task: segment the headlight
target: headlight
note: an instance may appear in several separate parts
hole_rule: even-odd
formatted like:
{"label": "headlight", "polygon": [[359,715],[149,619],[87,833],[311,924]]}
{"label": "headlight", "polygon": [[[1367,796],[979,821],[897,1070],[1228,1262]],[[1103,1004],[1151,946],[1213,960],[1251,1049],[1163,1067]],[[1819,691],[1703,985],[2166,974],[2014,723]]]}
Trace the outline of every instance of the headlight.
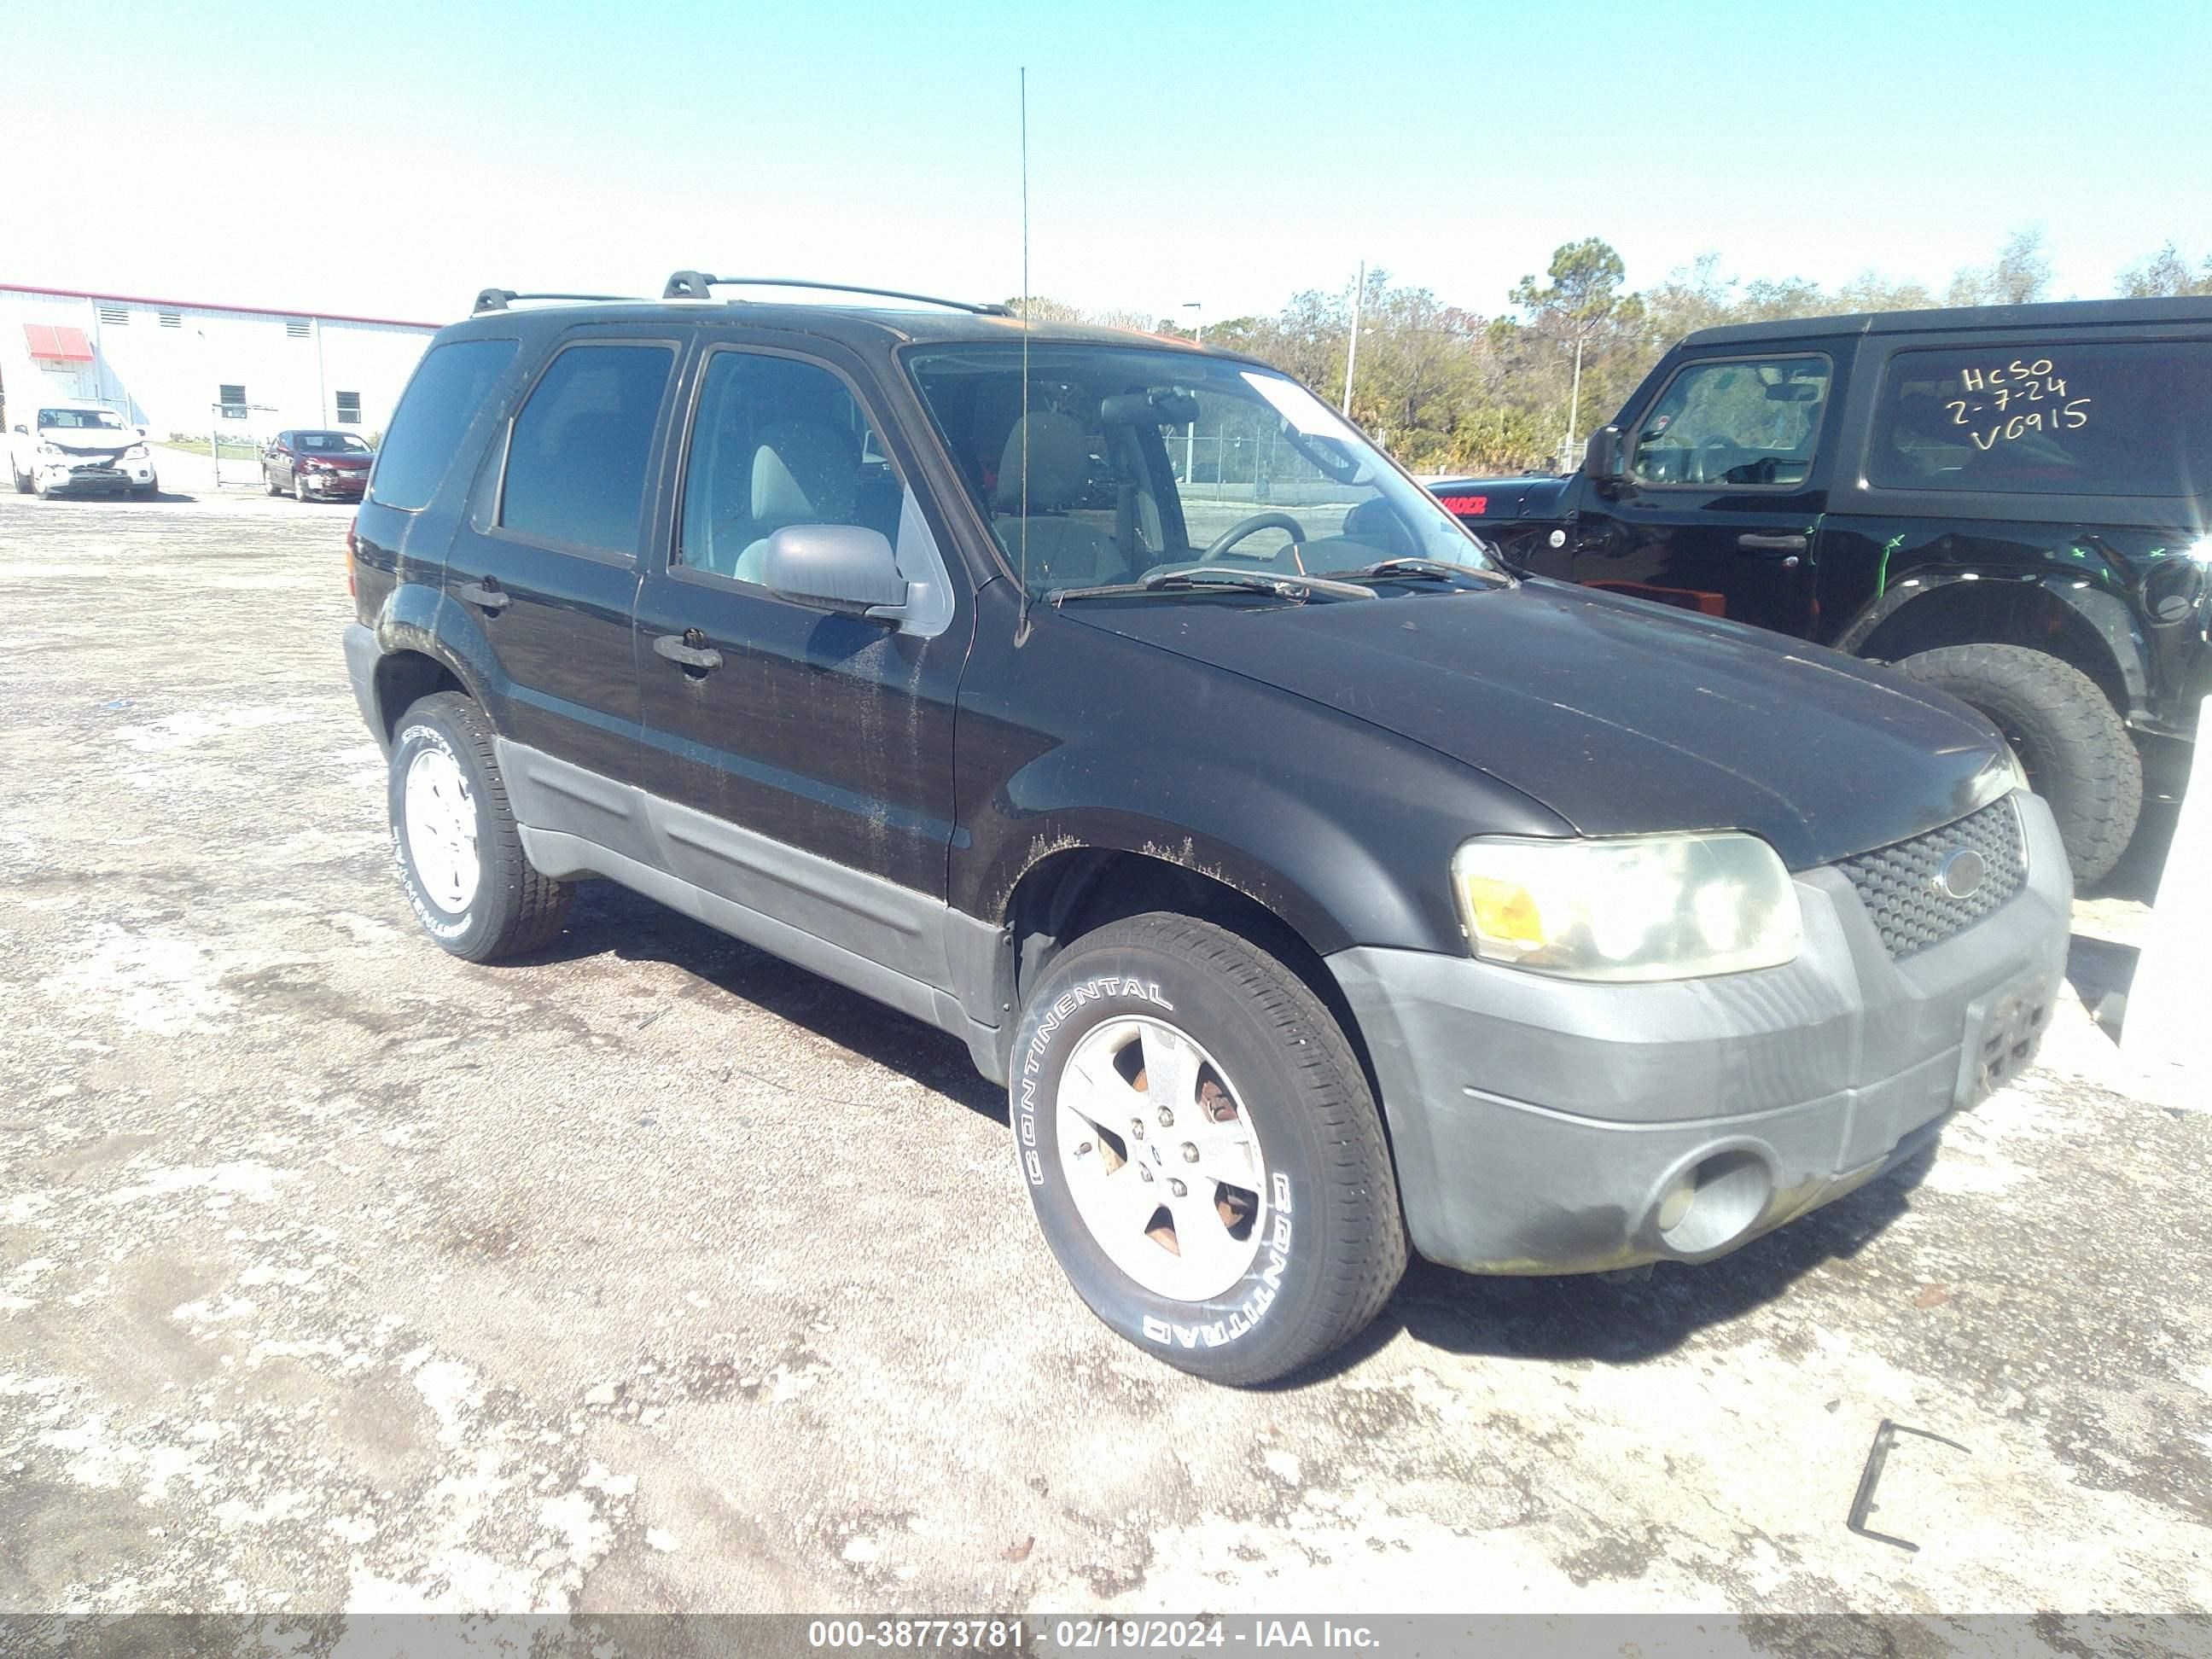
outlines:
{"label": "headlight", "polygon": [[1700,977],[1781,965],[1796,958],[1802,941],[1800,908],[1790,878],[1778,856],[1765,842],[1745,833],[1722,833],[1562,841],[1486,836],[1463,843],[1453,858],[1452,878],[1463,928],[1476,954],[1486,960],[1565,977],[1603,981],[1647,981]]}
{"label": "headlight", "polygon": [[145,444],[135,444],[127,448],[124,454],[124,459],[130,460],[143,460],[149,459],[149,449]]}
{"label": "headlight", "polygon": [[65,453],[58,446],[50,442],[40,442],[37,448],[37,453],[40,457],[52,460],[65,459]]}

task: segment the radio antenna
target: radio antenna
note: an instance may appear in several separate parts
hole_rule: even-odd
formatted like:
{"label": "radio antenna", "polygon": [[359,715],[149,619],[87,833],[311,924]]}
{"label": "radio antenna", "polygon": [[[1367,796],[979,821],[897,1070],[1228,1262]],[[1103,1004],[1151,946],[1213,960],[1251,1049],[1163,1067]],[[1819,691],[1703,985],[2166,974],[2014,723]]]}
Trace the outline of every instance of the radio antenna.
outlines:
{"label": "radio antenna", "polygon": [[1025,643],[1030,632],[1030,593],[1027,561],[1031,431],[1029,425],[1030,301],[1029,204],[1026,111],[1026,67],[1019,69],[1020,178],[1022,258],[1022,348],[1018,453],[1021,468],[1019,551],[1021,591],[1014,644],[1018,648]]}

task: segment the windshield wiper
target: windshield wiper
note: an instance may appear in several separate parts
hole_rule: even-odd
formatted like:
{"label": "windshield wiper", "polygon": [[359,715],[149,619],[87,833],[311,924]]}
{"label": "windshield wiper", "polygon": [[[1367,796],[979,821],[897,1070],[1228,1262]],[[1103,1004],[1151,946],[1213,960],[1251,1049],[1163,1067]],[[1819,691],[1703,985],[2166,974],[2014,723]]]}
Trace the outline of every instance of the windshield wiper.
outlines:
{"label": "windshield wiper", "polygon": [[1473,578],[1494,584],[1509,585],[1512,579],[1504,573],[1434,558],[1397,556],[1358,568],[1336,574],[1347,578],[1370,579],[1400,576],[1428,576],[1443,579]]}
{"label": "windshield wiper", "polygon": [[1043,595],[1047,601],[1056,605],[1067,600],[1097,597],[1126,596],[1179,590],[1237,589],[1263,592],[1279,598],[1304,599],[1316,593],[1346,599],[1371,599],[1376,597],[1373,590],[1353,582],[1300,574],[1240,570],[1228,568],[1200,566],[1185,569],[1158,572],[1135,582],[1053,590]]}

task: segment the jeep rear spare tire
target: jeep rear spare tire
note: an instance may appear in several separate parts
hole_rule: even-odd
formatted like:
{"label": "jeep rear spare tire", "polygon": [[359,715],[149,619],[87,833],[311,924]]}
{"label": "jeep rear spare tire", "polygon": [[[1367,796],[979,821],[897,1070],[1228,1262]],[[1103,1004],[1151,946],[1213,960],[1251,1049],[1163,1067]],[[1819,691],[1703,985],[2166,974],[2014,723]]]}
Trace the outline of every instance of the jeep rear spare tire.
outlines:
{"label": "jeep rear spare tire", "polygon": [[1389,1156],[1368,1081],[1334,1019],[1310,988],[1265,951],[1212,923],[1158,912],[1112,924],[1079,939],[1052,963],[1027,1000],[1012,1054],[1010,1105],[1021,1170],[1045,1237],[1079,1296],[1114,1330],[1173,1365],[1218,1382],[1250,1385],[1274,1380],[1323,1356],[1368,1325],[1403,1274],[1407,1245]]}
{"label": "jeep rear spare tire", "polygon": [[2127,848],[2139,816],[2142,784],[2140,756],[2120,716],[2095,683],[2073,666],[2044,652],[2023,647],[1983,643],[1938,648],[1905,659],[1896,665],[1916,680],[1944,691],[1972,707],[1997,726],[2021,761],[2033,787],[2051,804],[2076,883],[2087,884],[2109,873]]}
{"label": "jeep rear spare tire", "polygon": [[441,692],[417,701],[400,717],[391,750],[388,799],[395,862],[410,904],[427,933],[448,951],[473,962],[489,962],[542,949],[561,933],[574,886],[548,878],[530,865],[522,849],[497,766],[490,726],[473,701],[457,692]]}

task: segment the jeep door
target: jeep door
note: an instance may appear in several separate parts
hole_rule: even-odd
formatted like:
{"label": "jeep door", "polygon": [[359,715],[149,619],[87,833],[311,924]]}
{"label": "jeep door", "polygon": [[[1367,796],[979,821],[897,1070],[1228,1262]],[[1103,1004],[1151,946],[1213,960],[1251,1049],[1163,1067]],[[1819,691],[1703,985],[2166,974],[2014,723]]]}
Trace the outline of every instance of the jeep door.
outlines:
{"label": "jeep door", "polygon": [[504,736],[592,770],[631,781],[636,769],[638,717],[631,627],[642,543],[657,490],[651,487],[663,453],[680,349],[676,340],[585,326],[560,341],[489,446],[443,574],[446,597],[480,635],[489,672],[483,690]]}
{"label": "jeep door", "polygon": [[[969,593],[954,586],[940,537],[905,481],[913,468],[862,392],[863,368],[816,341],[805,355],[775,346],[787,337],[731,334],[708,349],[694,377],[675,527],[647,569],[637,603],[635,653],[653,793],[674,804],[661,839],[681,878],[913,975],[943,982],[943,948],[925,915],[942,905],[953,813],[952,734],[956,694],[973,621]],[[777,595],[762,583],[768,539],[781,528],[812,525],[860,526],[886,538],[911,586],[908,619],[896,623],[831,611]]]}
{"label": "jeep door", "polygon": [[1570,528],[1575,581],[1793,634],[1805,633],[1813,619],[1814,563],[1832,442],[1823,435],[1836,403],[1833,361],[1827,355],[1799,351],[1766,356],[1696,358],[1683,361],[1623,433],[1623,476],[1585,489]]}

